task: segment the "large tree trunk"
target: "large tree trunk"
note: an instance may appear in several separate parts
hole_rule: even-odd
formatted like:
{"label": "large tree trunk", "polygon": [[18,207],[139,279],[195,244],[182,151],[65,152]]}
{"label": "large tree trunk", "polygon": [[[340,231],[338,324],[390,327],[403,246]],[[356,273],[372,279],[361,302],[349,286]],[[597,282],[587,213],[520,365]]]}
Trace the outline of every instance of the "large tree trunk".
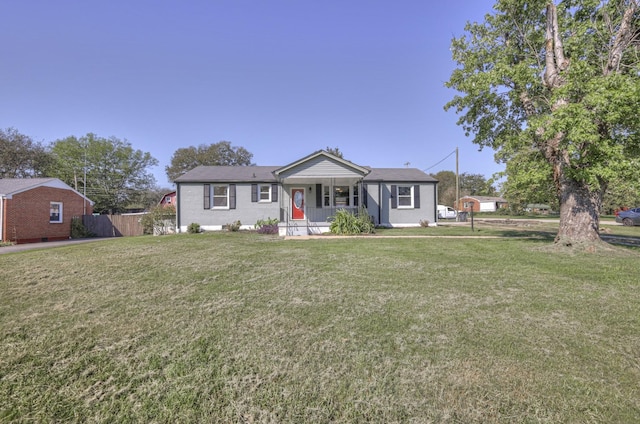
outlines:
{"label": "large tree trunk", "polygon": [[558,232],[555,239],[556,245],[568,246],[587,246],[599,244],[601,242],[599,231],[599,213],[602,200],[602,196],[600,192],[595,193],[589,190],[588,185],[561,176],[558,186],[560,205],[560,220]]}

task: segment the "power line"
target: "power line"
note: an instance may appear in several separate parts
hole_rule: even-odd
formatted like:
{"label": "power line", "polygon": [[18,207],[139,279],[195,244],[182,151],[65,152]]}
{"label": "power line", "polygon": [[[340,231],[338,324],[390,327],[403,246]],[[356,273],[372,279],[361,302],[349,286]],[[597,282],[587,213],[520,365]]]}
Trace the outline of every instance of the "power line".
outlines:
{"label": "power line", "polygon": [[443,162],[451,156],[457,152],[457,149],[453,151],[441,160],[435,164],[430,167],[422,170],[425,171],[425,172],[433,168]]}

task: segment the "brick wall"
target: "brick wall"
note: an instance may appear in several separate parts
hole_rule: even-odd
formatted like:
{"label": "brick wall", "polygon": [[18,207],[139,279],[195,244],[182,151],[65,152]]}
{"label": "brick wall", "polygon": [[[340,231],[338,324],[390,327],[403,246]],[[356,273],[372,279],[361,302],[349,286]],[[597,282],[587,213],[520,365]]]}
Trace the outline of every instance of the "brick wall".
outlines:
{"label": "brick wall", "polygon": [[[84,207],[82,197],[72,191],[63,189],[46,187],[38,187],[15,195],[6,202],[6,232],[5,237],[9,240],[20,243],[60,240],[69,239],[71,231],[71,221],[74,216],[82,216]],[[50,223],[50,202],[62,202],[62,215],[63,221],[59,223]],[[89,214],[93,212],[90,204],[87,200],[85,213]]]}

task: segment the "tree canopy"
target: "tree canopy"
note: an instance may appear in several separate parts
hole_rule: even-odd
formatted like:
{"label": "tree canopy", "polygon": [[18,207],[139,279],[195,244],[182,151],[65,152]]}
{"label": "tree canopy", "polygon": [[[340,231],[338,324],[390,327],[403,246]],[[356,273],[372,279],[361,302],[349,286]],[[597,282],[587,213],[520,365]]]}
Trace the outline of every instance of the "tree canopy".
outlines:
{"label": "tree canopy", "polygon": [[451,41],[453,58],[458,64],[446,85],[458,92],[445,107],[461,114],[458,123],[479,147],[492,147],[507,165],[508,190],[532,185],[554,192],[560,206],[560,222],[556,243],[565,246],[592,244],[599,242],[599,217],[604,193],[612,180],[637,175],[640,153],[640,121],[637,116],[640,105],[640,33],[638,0],[597,1],[593,0],[566,0],[555,3],[548,0],[499,0],[483,23],[467,23],[464,35]]}
{"label": "tree canopy", "polygon": [[30,137],[20,133],[15,128],[9,128],[5,130],[0,129],[0,178],[18,178],[41,177],[45,176],[47,167],[50,161],[50,157],[46,149],[42,144],[34,142]]}
{"label": "tree canopy", "polygon": [[123,211],[127,204],[138,199],[140,193],[153,189],[155,185],[155,179],[148,168],[158,164],[157,160],[148,153],[133,149],[130,142],[113,137],[105,138],[90,133],[80,138],[73,136],[55,141],[52,145],[51,150],[54,162],[49,171],[49,176],[59,178],[94,201],[94,211],[99,213],[106,212],[113,213]]}
{"label": "tree canopy", "polygon": [[328,153],[343,159],[343,153],[340,151],[339,147],[331,147],[327,146],[324,150]]}
{"label": "tree canopy", "polygon": [[232,165],[249,166],[254,155],[244,148],[232,146],[230,142],[226,141],[221,141],[210,145],[202,144],[196,147],[192,146],[185,148],[180,148],[175,151],[171,159],[170,165],[165,167],[165,170],[169,181],[173,181],[188,171],[198,166],[203,165],[211,166],[216,165]]}
{"label": "tree canopy", "polygon": [[[492,180],[487,180],[483,175],[478,174],[463,173],[459,175],[458,182],[459,195],[462,197],[467,195],[490,196],[495,196],[497,193],[492,183]],[[443,170],[431,175],[438,180],[438,203],[446,205],[454,205],[456,200],[456,172]]]}

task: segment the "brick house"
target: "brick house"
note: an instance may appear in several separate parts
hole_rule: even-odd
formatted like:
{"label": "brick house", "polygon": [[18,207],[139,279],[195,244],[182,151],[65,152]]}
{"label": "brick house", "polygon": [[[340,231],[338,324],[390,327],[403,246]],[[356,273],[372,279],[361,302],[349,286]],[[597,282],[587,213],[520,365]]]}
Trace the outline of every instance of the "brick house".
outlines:
{"label": "brick house", "polygon": [[456,202],[454,202],[454,206],[457,210],[464,211],[470,211],[473,205],[473,212],[496,212],[498,209],[507,208],[509,203],[504,199],[500,197],[480,196],[473,196],[469,195],[461,198]]}
{"label": "brick house", "polygon": [[57,178],[32,178],[30,179],[0,179],[0,241],[6,242],[23,243],[64,240],[69,239],[71,235],[71,221],[73,217],[93,213],[93,202]]}

